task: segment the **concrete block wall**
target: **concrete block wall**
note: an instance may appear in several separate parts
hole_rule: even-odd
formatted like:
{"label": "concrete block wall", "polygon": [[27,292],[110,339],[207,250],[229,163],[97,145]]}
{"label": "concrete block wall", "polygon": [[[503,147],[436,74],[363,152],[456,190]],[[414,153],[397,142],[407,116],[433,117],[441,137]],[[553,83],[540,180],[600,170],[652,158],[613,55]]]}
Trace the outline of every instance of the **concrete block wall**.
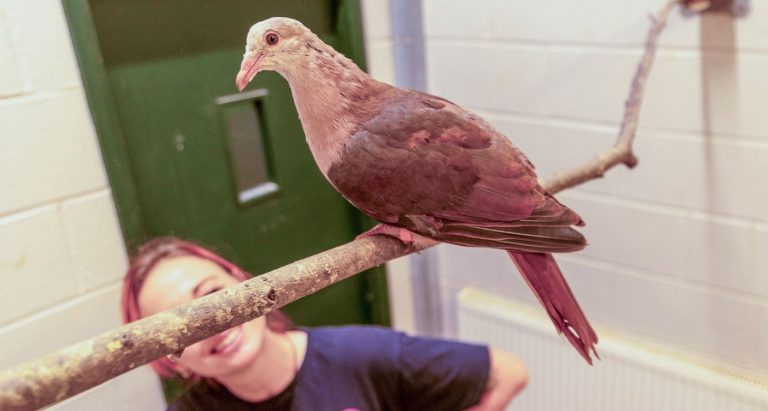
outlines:
{"label": "concrete block wall", "polygon": [[[586,312],[594,322],[696,354],[754,370],[768,371],[768,116],[763,115],[768,99],[768,7],[755,1],[750,16],[740,19],[715,15],[685,18],[675,11],[663,36],[655,65],[648,81],[636,144],[639,166],[631,172],[619,166],[602,179],[562,193],[558,197],[584,217],[590,246],[582,252],[556,257]],[[647,15],[658,10],[664,1],[599,0],[586,3],[563,0],[524,1],[520,0],[424,0],[429,91],[480,113],[527,153],[542,177],[582,162],[614,143],[628,90],[650,24]],[[467,284],[535,304],[534,298],[502,252],[443,246],[439,252],[447,334],[455,332],[455,293]]]}
{"label": "concrete block wall", "polygon": [[[38,0],[34,1],[0,0],[0,369],[11,367],[121,325],[118,306],[121,282],[127,260],[114,205],[86,100],[60,0]],[[59,405],[54,409],[160,409],[163,403],[157,378],[147,369],[139,369]]]}

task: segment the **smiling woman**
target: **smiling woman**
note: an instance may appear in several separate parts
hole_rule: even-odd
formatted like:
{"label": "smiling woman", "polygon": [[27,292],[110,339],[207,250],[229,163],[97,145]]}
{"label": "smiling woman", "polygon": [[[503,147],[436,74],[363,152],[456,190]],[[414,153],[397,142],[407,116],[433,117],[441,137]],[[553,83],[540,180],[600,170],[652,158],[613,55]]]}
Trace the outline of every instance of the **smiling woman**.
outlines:
{"label": "smiling woman", "polygon": [[[161,237],[143,245],[133,257],[124,281],[122,308],[124,322],[128,323],[238,283],[249,278],[248,274],[235,265],[199,245],[172,237]],[[272,338],[271,334],[288,335],[292,325],[288,317],[277,310],[265,316],[188,347],[176,361],[172,358],[162,358],[150,363],[156,372],[163,377],[181,376],[187,378],[216,377],[217,369],[210,370],[212,364],[222,360],[232,361],[219,354],[235,353],[242,343],[261,345],[263,338]],[[232,344],[236,337],[237,345]]]}
{"label": "smiling woman", "polygon": [[[274,312],[187,347],[179,354],[155,360],[151,366],[163,377],[179,376],[190,382],[189,387],[169,409],[176,410],[338,410],[345,409],[372,410],[449,409],[502,410],[526,383],[525,368],[516,357],[504,352],[477,345],[408,336],[385,328],[356,326],[296,329],[282,313]],[[125,322],[129,322],[172,308],[248,279],[248,274],[234,264],[195,244],[170,237],[164,237],[145,244],[133,258],[125,278],[122,305]]]}

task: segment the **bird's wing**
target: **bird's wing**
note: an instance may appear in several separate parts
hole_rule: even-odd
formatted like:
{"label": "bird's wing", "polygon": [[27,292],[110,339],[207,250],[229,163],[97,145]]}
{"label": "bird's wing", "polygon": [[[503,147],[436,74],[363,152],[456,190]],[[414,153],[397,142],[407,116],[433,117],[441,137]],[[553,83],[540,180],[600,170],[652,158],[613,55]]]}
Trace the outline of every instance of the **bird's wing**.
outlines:
{"label": "bird's wing", "polygon": [[347,143],[339,160],[330,167],[328,177],[341,194],[363,211],[381,221],[401,225],[425,236],[452,243],[526,251],[572,251],[584,247],[584,238],[569,226],[582,223],[580,217],[545,192],[539,185],[532,165],[522,153],[485,121],[446,100],[418,92],[402,91],[385,104],[380,113],[364,122]]}

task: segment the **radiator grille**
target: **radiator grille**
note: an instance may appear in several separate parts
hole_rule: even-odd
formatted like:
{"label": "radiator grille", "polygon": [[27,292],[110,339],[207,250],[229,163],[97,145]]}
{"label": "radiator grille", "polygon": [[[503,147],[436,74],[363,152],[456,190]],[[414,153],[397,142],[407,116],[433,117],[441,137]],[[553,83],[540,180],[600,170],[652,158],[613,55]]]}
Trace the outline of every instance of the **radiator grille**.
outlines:
{"label": "radiator grille", "polygon": [[466,340],[483,342],[518,354],[528,365],[530,377],[530,385],[511,406],[510,410],[561,411],[675,411],[684,410],[707,411],[768,411],[768,376],[731,368],[669,351],[601,329],[597,330],[600,337],[598,349],[602,359],[597,361],[594,367],[589,367],[565,339],[557,335],[548,317],[525,306],[469,287],[458,294],[459,337]]}

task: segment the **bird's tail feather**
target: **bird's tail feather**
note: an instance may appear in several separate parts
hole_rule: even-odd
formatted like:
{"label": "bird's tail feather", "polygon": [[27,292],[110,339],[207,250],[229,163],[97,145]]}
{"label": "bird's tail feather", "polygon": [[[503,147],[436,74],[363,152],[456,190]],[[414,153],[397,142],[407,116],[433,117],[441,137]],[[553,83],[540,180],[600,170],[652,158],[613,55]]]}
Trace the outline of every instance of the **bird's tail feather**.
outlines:
{"label": "bird's tail feather", "polygon": [[559,332],[564,334],[569,341],[591,366],[592,362],[590,351],[599,359],[594,346],[597,342],[598,338],[571,291],[556,262],[551,254],[545,253],[524,253],[508,251],[508,253],[532,290],[546,310]]}

